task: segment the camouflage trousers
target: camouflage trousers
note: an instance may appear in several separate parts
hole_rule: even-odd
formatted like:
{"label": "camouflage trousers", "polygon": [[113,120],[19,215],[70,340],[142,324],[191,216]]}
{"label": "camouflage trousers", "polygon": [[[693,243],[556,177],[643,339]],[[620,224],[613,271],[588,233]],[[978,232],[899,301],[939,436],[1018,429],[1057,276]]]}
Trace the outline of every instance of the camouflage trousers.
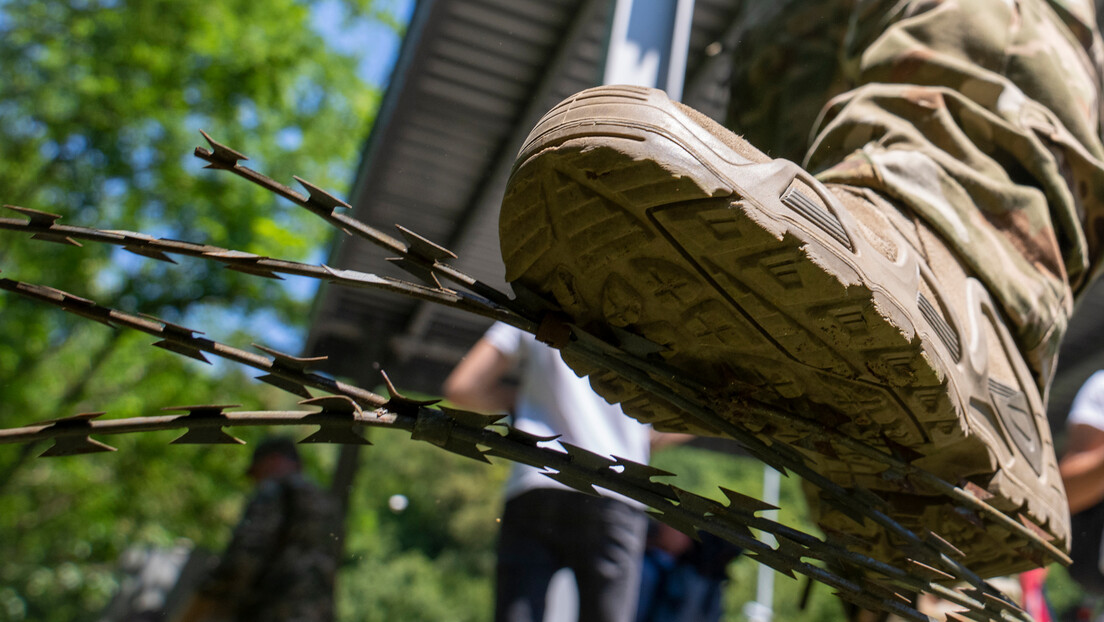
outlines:
{"label": "camouflage trousers", "polygon": [[772,156],[801,160],[824,181],[867,187],[907,207],[938,232],[968,268],[985,284],[1002,309],[1042,387],[1048,386],[1059,345],[1076,296],[1098,270],[1104,226],[1104,147],[1101,140],[1102,45],[1092,0],[776,0],[770,3],[746,2],[747,34],[737,45],[729,126]]}

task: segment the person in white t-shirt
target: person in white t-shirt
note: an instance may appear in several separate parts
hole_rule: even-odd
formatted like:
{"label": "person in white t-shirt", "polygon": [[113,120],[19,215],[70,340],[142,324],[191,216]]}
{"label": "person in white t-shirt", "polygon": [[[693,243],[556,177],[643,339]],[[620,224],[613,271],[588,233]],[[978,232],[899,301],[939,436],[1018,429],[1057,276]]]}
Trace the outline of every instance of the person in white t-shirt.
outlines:
{"label": "person in white t-shirt", "polygon": [[[541,622],[544,612],[546,591],[554,573],[568,567],[575,573],[579,595],[579,619],[599,622],[632,620],[635,614],[647,521],[641,505],[604,490],[601,498],[580,493],[547,477],[538,468],[515,464],[506,487],[497,559],[495,621],[500,622]],[[498,322],[477,342],[444,383],[444,396],[459,406],[482,411],[512,412],[512,426],[539,436],[559,436],[559,440],[600,454],[645,463],[649,460],[650,427],[631,419],[592,391],[587,379],[578,377],[563,362],[558,352],[536,341],[533,336]],[[515,386],[502,382],[516,370],[520,382]]]}
{"label": "person in white t-shirt", "polygon": [[1071,551],[1072,564],[1068,568],[1069,575],[1085,590],[1086,598],[1082,604],[1087,619],[1100,620],[1099,614],[1087,613],[1099,609],[1104,595],[1104,569],[1102,565],[1101,545],[1104,540],[1104,370],[1094,373],[1081,387],[1074,400],[1066,422],[1067,433],[1066,450],[1059,463],[1059,469],[1070,505],[1072,546]]}
{"label": "person in white t-shirt", "polygon": [[1071,513],[1080,512],[1104,500],[1104,370],[1094,373],[1079,390],[1071,407],[1066,424],[1068,430],[1066,451],[1059,463],[1059,469],[1065,485]]}

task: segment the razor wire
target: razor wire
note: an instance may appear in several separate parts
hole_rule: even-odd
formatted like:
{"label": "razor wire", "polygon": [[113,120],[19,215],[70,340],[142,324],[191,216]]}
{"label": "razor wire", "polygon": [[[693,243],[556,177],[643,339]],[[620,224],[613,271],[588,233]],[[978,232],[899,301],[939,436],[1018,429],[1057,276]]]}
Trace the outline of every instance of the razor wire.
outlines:
{"label": "razor wire", "polygon": [[[869,519],[902,541],[907,560],[903,569],[757,515],[774,507],[759,500],[721,487],[724,503],[652,479],[673,474],[620,458],[602,456],[552,438],[534,436],[504,424],[501,415],[486,415],[405,398],[384,374],[389,398],[309,370],[326,357],[301,358],[258,345],[259,354],[207,339],[198,331],[153,317],[124,312],[48,286],[0,277],[0,288],[106,325],[147,333],[160,339],[151,345],[206,362],[209,354],[265,372],[258,379],[305,399],[300,403],[318,411],[233,412],[227,404],[168,407],[185,414],[101,419],[102,413],[85,413],[18,428],[0,429],[0,444],[54,440],[44,457],[113,451],[91,436],[173,429],[186,430],[174,443],[241,443],[224,429],[242,426],[319,426],[303,443],[371,444],[356,431],[363,427],[395,428],[449,451],[486,463],[491,456],[543,468],[548,476],[582,492],[596,495],[595,485],[643,503],[659,519],[691,535],[702,529],[741,546],[751,558],[793,578],[795,572],[834,588],[837,595],[864,608],[889,612],[910,620],[925,620],[908,595],[926,591],[965,609],[951,619],[1030,620],[1026,613],[967,566],[963,554],[934,532],[914,533],[885,514],[886,501],[863,487],[845,488],[814,471],[796,449],[755,434],[748,422],[782,423],[816,441],[811,446],[845,448],[886,467],[882,477],[897,478],[947,498],[960,510],[1025,539],[1031,558],[1069,563],[1068,557],[1035,530],[984,502],[984,490],[971,484],[956,486],[900,458],[820,423],[748,399],[734,398],[731,410],[740,413],[740,422],[723,417],[708,407],[707,389],[677,371],[645,357],[659,346],[625,332],[613,344],[566,322],[536,296],[510,296],[447,264],[457,255],[400,226],[402,241],[341,212],[350,205],[297,176],[305,195],[239,163],[249,158],[203,134],[211,149],[200,147],[194,153],[211,168],[231,172],[312,212],[343,233],[362,238],[395,255],[394,263],[419,279],[421,284],[359,271],[272,258],[199,243],[158,238],[141,233],[61,224],[59,215],[17,206],[5,206],[24,218],[0,218],[0,228],[30,234],[33,239],[79,246],[79,240],[108,244],[156,260],[174,262],[170,254],[223,263],[229,269],[266,278],[297,275],[348,287],[372,288],[435,303],[510,324],[598,368],[609,370],[685,413],[697,423],[736,440],[752,456],[784,473],[791,470],[821,490],[825,501],[857,522]],[[751,531],[773,535],[777,545],[766,544]],[[315,398],[310,389],[329,394]]]}

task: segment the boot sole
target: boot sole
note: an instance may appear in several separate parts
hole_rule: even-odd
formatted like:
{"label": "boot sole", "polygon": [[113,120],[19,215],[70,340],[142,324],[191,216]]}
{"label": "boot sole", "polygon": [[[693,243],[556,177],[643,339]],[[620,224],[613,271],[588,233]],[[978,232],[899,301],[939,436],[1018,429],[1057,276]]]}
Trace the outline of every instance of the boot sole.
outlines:
{"label": "boot sole", "polygon": [[[662,361],[716,391],[715,403],[731,395],[747,396],[813,420],[832,423],[837,430],[890,452],[915,451],[913,463],[953,483],[973,482],[1000,510],[1021,516],[1060,545],[1068,540],[1068,516],[1041,403],[1021,363],[1014,386],[992,380],[976,362],[988,360],[986,347],[1011,348],[1011,340],[980,285],[976,317],[963,318],[982,338],[970,339],[934,293],[939,283],[905,251],[892,263],[872,248],[837,201],[805,172],[789,162],[759,159],[746,147],[733,148],[697,125],[661,94],[647,89],[608,87],[588,91],[552,110],[535,128],[516,163],[500,217],[500,237],[509,280],[549,297],[578,325],[601,336],[616,326],[660,345]],[[860,486],[879,491],[890,502],[890,514],[907,527],[931,529],[963,551],[976,571],[989,575],[1030,567],[1038,560],[1023,557],[1024,540],[955,510],[943,498],[916,494],[909,482],[884,476],[885,466],[836,446],[810,446],[799,429],[758,429],[759,433],[799,449],[816,471],[845,487]],[[621,404],[626,413],[661,429],[711,434],[711,430],[611,373],[565,358],[605,399]],[[861,526],[825,505],[818,520],[827,531],[861,538],[863,552],[880,559],[898,560],[901,548],[869,521]],[[720,412],[732,421],[745,421],[738,412]]]}

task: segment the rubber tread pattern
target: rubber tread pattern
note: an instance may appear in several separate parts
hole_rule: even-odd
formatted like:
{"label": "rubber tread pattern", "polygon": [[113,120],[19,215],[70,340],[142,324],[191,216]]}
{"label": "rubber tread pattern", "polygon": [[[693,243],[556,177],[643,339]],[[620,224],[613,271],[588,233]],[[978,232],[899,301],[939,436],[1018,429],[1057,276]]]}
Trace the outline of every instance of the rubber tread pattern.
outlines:
{"label": "rubber tread pattern", "polygon": [[[618,120],[615,133],[594,129],[599,123],[548,121],[571,116],[570,106],[555,110],[535,129],[514,168],[499,220],[507,278],[547,297],[585,330],[616,342],[613,326],[658,344],[663,362],[715,390],[712,400],[722,415],[756,430],[739,411],[724,412],[732,397],[752,397],[814,421],[830,422],[840,431],[892,453],[901,447],[920,457],[923,467],[944,478],[974,477],[1001,490],[1001,510],[1046,517],[1051,514],[998,467],[985,441],[972,434],[951,400],[944,370],[932,362],[942,358],[916,331],[922,321],[956,361],[961,355],[961,341],[936,304],[921,294],[912,294],[915,316],[866,282],[840,253],[853,250],[853,241],[841,220],[788,182],[773,197],[739,189],[680,146],[666,127],[653,130],[665,139],[662,165],[653,158],[656,145],[644,145],[652,128],[640,129]],[[839,484],[879,490],[890,502],[893,517],[906,526],[933,530],[966,552],[981,573],[1028,568],[1032,563],[1017,552],[1023,543],[1007,531],[980,528],[971,518],[944,505],[939,497],[910,492],[909,483],[886,475],[884,465],[839,448],[811,442],[793,430],[761,428],[760,434],[796,448],[817,470]],[[663,430],[714,433],[612,373],[565,358],[577,373],[589,376],[595,391],[633,416]],[[819,521],[824,529],[860,539],[864,553],[889,561],[901,555],[900,544],[869,522],[859,525],[831,506],[819,507]],[[984,416],[998,432],[1007,413],[990,412]],[[762,168],[768,178],[776,169]]]}

